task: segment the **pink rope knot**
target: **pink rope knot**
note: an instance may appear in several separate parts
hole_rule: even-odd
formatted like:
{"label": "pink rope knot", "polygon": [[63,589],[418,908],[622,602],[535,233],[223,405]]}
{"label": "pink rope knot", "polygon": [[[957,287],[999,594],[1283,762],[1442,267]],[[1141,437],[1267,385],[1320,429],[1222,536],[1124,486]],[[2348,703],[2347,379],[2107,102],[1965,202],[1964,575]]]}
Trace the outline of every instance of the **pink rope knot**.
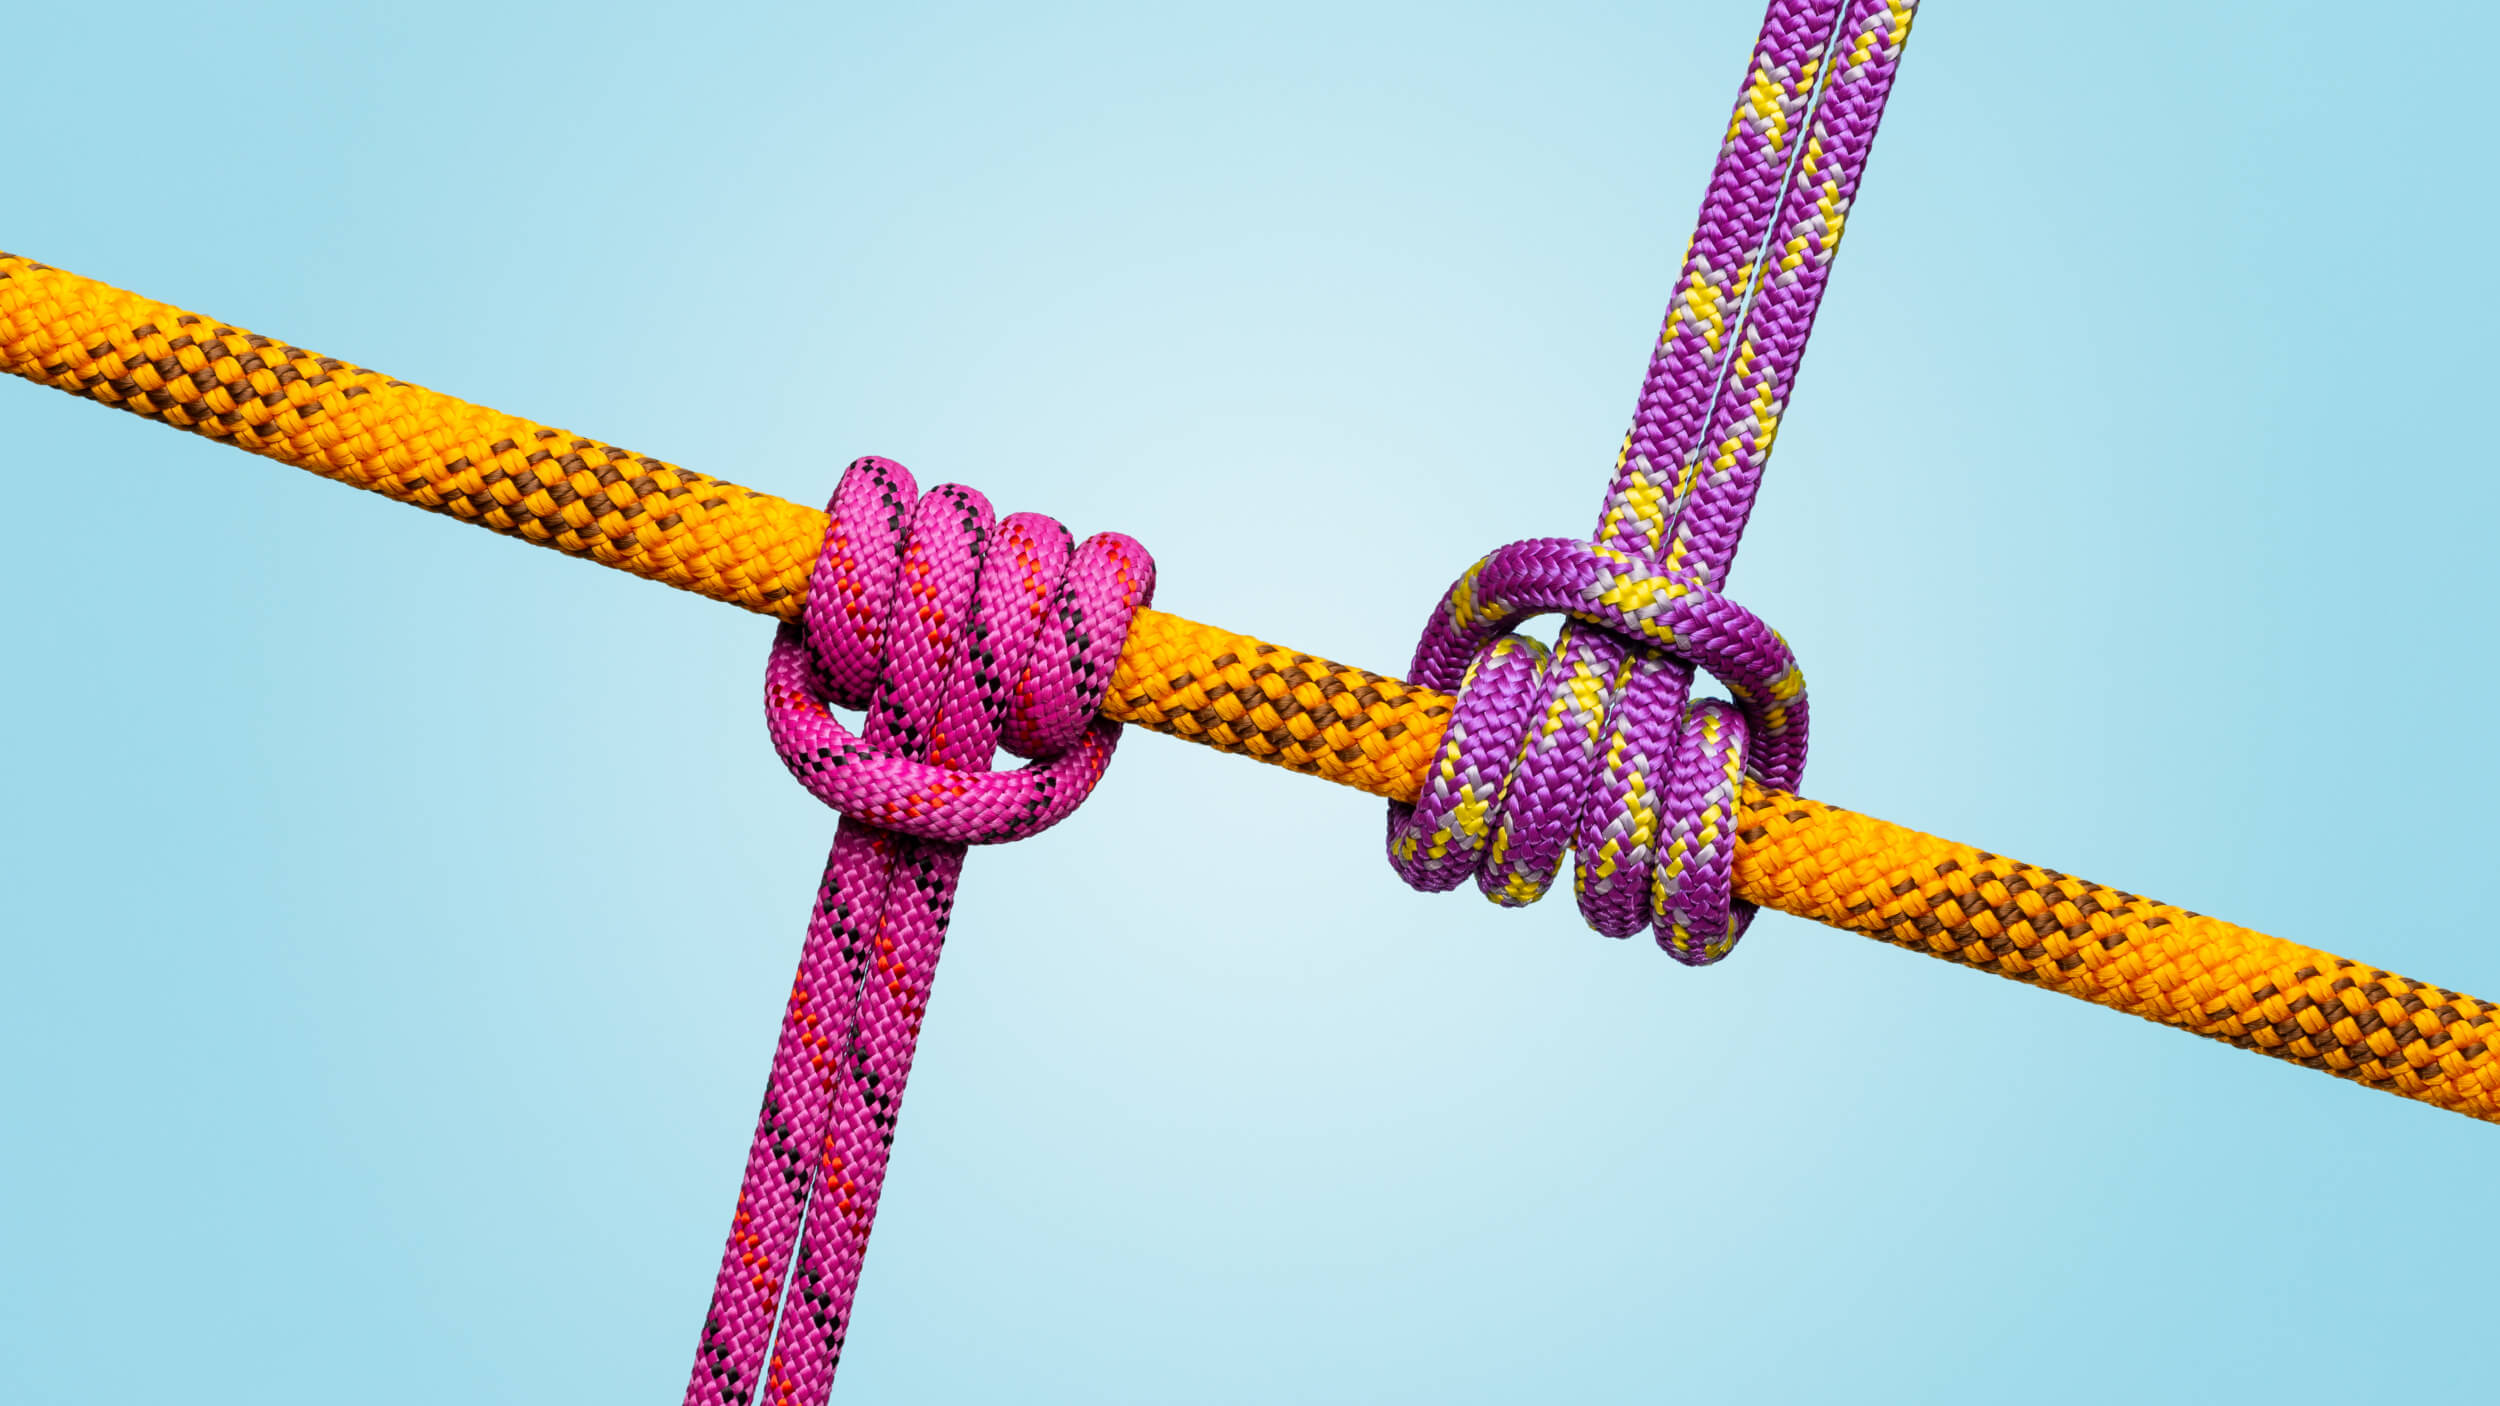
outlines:
{"label": "pink rope knot", "polygon": [[[1152,597],[1153,561],[1133,539],[1106,532],[1077,545],[1055,520],[1028,513],[997,519],[980,493],[951,484],[921,495],[902,465],[869,457],[852,464],[836,490],[802,621],[779,630],[766,671],[767,720],[782,760],[812,792],[844,813],[815,903],[686,1395],[687,1406],[818,1406],[829,1394],[966,845],[1029,837],[1070,814],[1104,772],[1120,728],[1097,714],[1134,613]],[[987,770],[999,747],[1037,760],[1014,773]],[[832,716],[832,707],[865,709],[858,735]]]}
{"label": "pink rope knot", "polygon": [[[779,631],[766,673],[767,719],[778,753],[803,786],[843,814],[921,838],[982,845],[1030,836],[1071,814],[1102,774],[1122,729],[1097,712],[1135,611],[1151,597],[1154,567],[1143,547],[1123,534],[1102,533],[1075,547],[1067,530],[1048,516],[1023,512],[994,522],[989,503],[973,489],[948,484],[919,497],[910,474],[899,464],[872,456],[853,463],[836,489],[802,621]],[[987,771],[992,752],[999,747],[1039,763],[1007,774]],[[867,737],[855,735],[831,714],[832,707],[868,710]]]}

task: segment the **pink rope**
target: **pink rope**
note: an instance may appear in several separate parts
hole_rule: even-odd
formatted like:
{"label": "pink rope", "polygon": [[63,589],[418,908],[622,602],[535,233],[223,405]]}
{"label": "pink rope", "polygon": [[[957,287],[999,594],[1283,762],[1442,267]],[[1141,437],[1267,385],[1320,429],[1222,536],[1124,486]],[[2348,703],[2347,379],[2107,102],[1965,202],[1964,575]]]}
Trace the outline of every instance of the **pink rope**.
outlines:
{"label": "pink rope", "polygon": [[[921,496],[903,466],[872,457],[853,463],[836,489],[802,624],[781,627],[766,670],[766,714],[779,755],[803,784],[843,814],[813,910],[686,1395],[687,1406],[818,1406],[830,1392],[966,845],[1028,837],[1071,813],[1105,769],[1120,729],[1097,713],[1134,612],[1152,598],[1153,562],[1133,539],[1106,532],[1076,547],[1058,522],[1030,513],[997,520],[978,492],[950,484]],[[1012,774],[987,770],[999,747],[1041,760]],[[866,724],[856,737],[831,715],[831,706],[865,709]]]}

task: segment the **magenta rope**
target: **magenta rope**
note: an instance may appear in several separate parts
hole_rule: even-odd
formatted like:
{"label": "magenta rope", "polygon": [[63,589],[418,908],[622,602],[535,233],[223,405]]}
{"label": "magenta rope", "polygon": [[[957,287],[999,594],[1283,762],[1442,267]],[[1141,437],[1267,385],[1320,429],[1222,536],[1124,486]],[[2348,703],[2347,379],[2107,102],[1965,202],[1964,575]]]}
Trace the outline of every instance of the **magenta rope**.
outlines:
{"label": "magenta rope", "polygon": [[[1097,713],[1132,617],[1152,597],[1153,562],[1133,539],[1106,532],[1077,545],[1055,520],[1027,513],[996,520],[980,493],[950,484],[921,496],[903,466],[872,457],[853,464],[836,488],[802,623],[780,627],[766,671],[766,713],[776,748],[796,778],[843,813],[813,909],[685,1399],[687,1406],[825,1401],[839,1360],[904,1092],[967,844],[1022,839],[1066,817],[1100,779],[1121,729]],[[1040,760],[1011,774],[987,770],[1000,747]],[[832,706],[866,710],[856,737],[831,715]]]}
{"label": "magenta rope", "polygon": [[[1472,876],[1496,903],[1525,904],[1543,896],[1571,849],[1580,911],[1593,929],[1618,938],[1652,927],[1662,948],[1690,965],[1719,961],[1739,940],[1755,910],[1734,897],[1735,806],[1745,775],[1793,791],[1805,761],[1809,717],[1803,678],[1784,639],[1720,592],[1754,500],[1910,25],[1916,0],[1772,0],[1591,542],[1549,539],[1506,545],[1468,570],[1437,605],[1409,669],[1414,683],[1459,694],[1451,723],[1416,803],[1389,805],[1388,854],[1399,875],[1416,888],[1446,890]],[[1512,628],[1545,612],[1565,615],[1551,651]],[[1720,680],[1733,702],[1689,697],[1696,665]]]}

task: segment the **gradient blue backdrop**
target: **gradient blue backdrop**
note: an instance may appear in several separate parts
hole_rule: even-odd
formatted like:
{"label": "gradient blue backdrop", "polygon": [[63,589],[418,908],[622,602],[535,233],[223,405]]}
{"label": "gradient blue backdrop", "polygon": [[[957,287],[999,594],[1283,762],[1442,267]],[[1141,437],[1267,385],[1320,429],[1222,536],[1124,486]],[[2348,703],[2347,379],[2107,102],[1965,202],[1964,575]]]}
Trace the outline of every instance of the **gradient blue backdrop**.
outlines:
{"label": "gradient blue backdrop", "polygon": [[[1746,0],[1644,6],[1124,8],[436,4],[368,14],[156,4],[12,19],[1,247],[802,500],[870,450],[1156,549],[1171,610],[1392,670],[1440,588],[1490,545],[1587,528],[1758,16]],[[2500,1142],[2487,1127],[1776,915],[1716,971],[1587,936],[1563,901],[1526,914],[1403,890],[1381,863],[1376,801],[1145,736],[1079,818],[1039,842],[975,856],[920,1061],[841,1390],[849,1401],[1928,1401],[2470,1398],[2488,1379]],[[0,385],[0,468],[77,494],[21,500],[1,560],[12,628],[0,1080],[0,1396],[12,1401],[668,1402],[681,1381],[829,819],[779,772],[757,719],[765,624],[15,382]],[[1736,587],[1798,645],[1817,693],[1813,794],[2493,995],[2491,689],[2490,186],[2476,161],[2478,6],[2110,3],[2088,8],[1937,2],[1920,24]]]}

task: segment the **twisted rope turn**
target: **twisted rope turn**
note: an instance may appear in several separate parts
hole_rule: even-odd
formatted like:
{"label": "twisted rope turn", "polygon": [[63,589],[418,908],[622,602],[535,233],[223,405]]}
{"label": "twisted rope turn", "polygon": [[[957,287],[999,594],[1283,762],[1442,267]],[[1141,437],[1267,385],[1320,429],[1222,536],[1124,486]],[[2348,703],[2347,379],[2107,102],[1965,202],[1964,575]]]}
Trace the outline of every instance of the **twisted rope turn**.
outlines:
{"label": "twisted rope turn", "polygon": [[[1098,781],[1121,732],[1098,708],[1133,615],[1152,596],[1153,562],[1133,539],[1105,532],[1074,546],[1065,528],[1037,513],[997,518],[977,491],[948,484],[921,496],[903,466],[872,457],[852,464],[835,491],[801,620],[778,630],[766,672],[767,721],[782,761],[813,793],[843,812],[812,913],[685,1398],[687,1406],[815,1406],[830,1392],[966,845],[1025,838],[1066,817]],[[987,770],[999,747],[1038,760],[1011,774]],[[830,713],[835,706],[865,710],[865,727],[855,736]]]}

